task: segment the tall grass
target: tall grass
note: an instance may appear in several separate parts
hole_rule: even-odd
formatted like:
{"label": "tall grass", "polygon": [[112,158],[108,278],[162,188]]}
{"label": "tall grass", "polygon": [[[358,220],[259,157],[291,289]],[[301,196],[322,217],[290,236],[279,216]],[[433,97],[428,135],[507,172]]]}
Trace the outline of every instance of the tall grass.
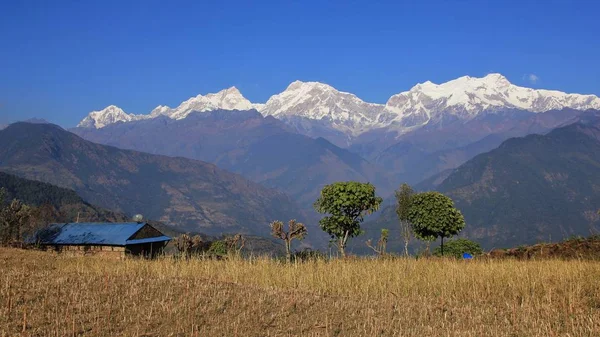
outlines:
{"label": "tall grass", "polygon": [[179,261],[171,259],[114,261],[97,258],[64,258],[45,253],[0,248],[0,336],[7,336],[355,336],[600,336],[600,263],[588,261],[517,261],[509,260],[465,261],[422,259],[324,261],[287,265],[264,259],[222,261],[200,260]]}

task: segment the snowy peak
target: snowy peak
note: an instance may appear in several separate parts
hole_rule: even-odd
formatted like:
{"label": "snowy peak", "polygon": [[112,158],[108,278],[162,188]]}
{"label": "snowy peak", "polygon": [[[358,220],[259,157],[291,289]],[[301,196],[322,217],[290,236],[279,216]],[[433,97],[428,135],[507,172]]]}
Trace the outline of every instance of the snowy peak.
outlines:
{"label": "snowy peak", "polygon": [[353,94],[339,91],[330,85],[318,82],[310,82],[294,81],[281,93],[273,96],[258,110],[264,115],[271,115],[278,118],[300,117],[315,120],[327,120],[333,128],[354,134],[363,131],[371,125],[384,105],[366,103]]}
{"label": "snowy peak", "polygon": [[170,113],[170,117],[174,119],[182,119],[188,116],[191,112],[195,111],[202,112],[222,109],[223,110],[248,110],[253,109],[252,103],[244,97],[236,87],[230,87],[230,88],[214,93],[208,94],[204,96],[200,95],[190,98],[182,103]]}
{"label": "snowy peak", "polygon": [[114,105],[111,105],[101,110],[93,111],[85,118],[78,124],[78,127],[95,128],[101,128],[107,125],[112,124],[119,122],[128,122],[141,119],[143,117],[139,116],[125,113],[122,109]]}
{"label": "snowy peak", "polygon": [[387,102],[384,112],[379,117],[378,122],[385,124],[398,123],[402,126],[409,127],[423,125],[443,119],[449,116],[460,119],[468,120],[484,112],[492,112],[504,109],[516,109],[534,112],[543,112],[555,109],[569,108],[580,109],[600,108],[600,99],[592,95],[567,94],[560,91],[538,90],[516,86],[509,82],[507,78],[499,74],[493,73],[481,78],[465,76],[440,84],[436,84],[429,81],[415,85],[409,91],[394,95]]}
{"label": "snowy peak", "polygon": [[569,108],[580,110],[593,109],[600,109],[600,99],[593,95],[566,94],[558,91],[533,89],[516,86],[501,74],[494,73],[481,77],[463,76],[441,84],[428,81],[415,85],[410,90],[391,96],[385,105],[365,102],[353,94],[340,91],[330,85],[318,82],[293,81],[282,93],[271,96],[265,104],[252,103],[244,97],[235,86],[213,93],[191,97],[175,108],[159,105],[147,115],[138,115],[128,114],[116,106],[110,106],[102,110],[91,112],[78,126],[100,128],[110,124],[164,116],[174,119],[184,119],[193,111],[201,112],[217,110],[246,110],[255,109],[265,116],[273,116],[293,124],[307,120],[312,120],[350,136],[354,136],[373,129],[382,128],[392,128],[404,133],[420,126],[458,120],[466,121],[480,115],[509,109],[522,110],[538,113],[556,109]]}
{"label": "snowy peak", "polygon": [[217,110],[248,110],[263,107],[260,104],[254,105],[244,97],[236,87],[230,87],[230,88],[214,93],[192,97],[173,109],[165,105],[160,105],[155,108],[147,115],[140,115],[128,114],[118,107],[113,105],[101,110],[93,111],[78,124],[78,127],[95,128],[101,128],[119,122],[127,122],[145,119],[155,118],[161,116],[166,116],[175,119],[181,119],[185,118],[191,113],[195,111],[201,112]]}
{"label": "snowy peak", "polygon": [[160,116],[169,116],[172,110],[170,107],[163,105],[159,105],[151,111],[150,116],[152,118]]}

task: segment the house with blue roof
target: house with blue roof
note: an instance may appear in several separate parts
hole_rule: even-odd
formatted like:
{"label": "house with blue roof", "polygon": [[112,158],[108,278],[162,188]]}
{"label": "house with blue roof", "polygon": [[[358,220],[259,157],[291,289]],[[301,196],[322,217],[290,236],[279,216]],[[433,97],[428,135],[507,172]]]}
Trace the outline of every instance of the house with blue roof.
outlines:
{"label": "house with blue roof", "polygon": [[37,233],[34,239],[38,245],[57,252],[75,255],[98,255],[119,258],[124,258],[128,256],[139,256],[153,258],[163,253],[164,248],[171,239],[147,223],[139,222],[130,222],[128,223],[70,223],[52,224]]}

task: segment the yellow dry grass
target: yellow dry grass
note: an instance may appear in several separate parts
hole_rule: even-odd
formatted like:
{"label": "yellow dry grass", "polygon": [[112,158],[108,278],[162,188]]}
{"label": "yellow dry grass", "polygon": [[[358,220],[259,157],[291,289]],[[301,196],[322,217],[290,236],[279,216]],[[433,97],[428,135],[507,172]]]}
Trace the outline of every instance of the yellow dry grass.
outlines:
{"label": "yellow dry grass", "polygon": [[479,336],[600,336],[600,263],[589,261],[480,261],[422,260],[353,260],[284,265],[265,259],[246,261],[178,261],[171,259],[152,261],[135,260],[117,261],[94,258],[66,258],[47,253],[0,248],[0,336]]}

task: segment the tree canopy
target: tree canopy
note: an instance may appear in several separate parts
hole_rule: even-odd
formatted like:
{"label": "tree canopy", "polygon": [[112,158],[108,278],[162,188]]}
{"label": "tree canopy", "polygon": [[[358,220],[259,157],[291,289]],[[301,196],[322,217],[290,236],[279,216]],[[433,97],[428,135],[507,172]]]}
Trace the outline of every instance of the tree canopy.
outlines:
{"label": "tree canopy", "polygon": [[338,182],[325,186],[322,190],[320,196],[314,204],[315,210],[321,214],[330,214],[319,221],[320,227],[329,234],[331,238],[336,240],[338,248],[342,256],[345,256],[345,248],[348,239],[362,234],[360,225],[364,219],[364,216],[378,210],[380,205],[383,200],[375,194],[375,188],[371,183],[349,182]]}
{"label": "tree canopy", "polygon": [[442,246],[441,251],[443,256],[443,239],[451,237],[459,233],[465,226],[464,218],[460,211],[455,208],[452,199],[438,192],[425,192],[414,195],[409,209],[408,220],[412,223],[413,231],[416,236],[422,239],[433,241],[432,238],[441,238],[442,242]]}

